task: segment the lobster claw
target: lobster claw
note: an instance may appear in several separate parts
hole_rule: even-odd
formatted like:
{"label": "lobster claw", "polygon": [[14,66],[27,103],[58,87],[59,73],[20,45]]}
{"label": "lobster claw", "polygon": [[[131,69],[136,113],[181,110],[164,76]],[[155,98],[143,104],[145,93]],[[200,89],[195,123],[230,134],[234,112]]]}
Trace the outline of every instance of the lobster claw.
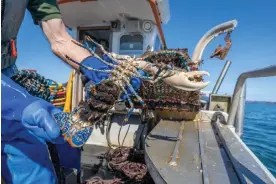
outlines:
{"label": "lobster claw", "polygon": [[[195,80],[190,80],[196,77],[205,75],[210,76],[208,72],[204,71],[193,71],[187,72],[175,70],[172,70],[168,69],[163,73],[159,75],[164,76],[169,76],[162,79],[162,80],[169,85],[178,89],[184,90],[187,91],[196,91],[205,88],[210,83],[208,82],[199,81]],[[135,61],[139,69],[144,70],[144,71],[149,73],[158,74],[159,68],[158,66],[154,66],[151,64],[145,61],[141,60],[137,60]]]}
{"label": "lobster claw", "polygon": [[166,83],[171,86],[176,88],[179,89],[187,91],[196,91],[205,88],[207,85],[208,87],[209,82],[205,82],[201,81],[191,80],[192,79],[195,77],[206,75],[209,76],[211,75],[207,72],[205,71],[196,71],[186,72],[176,71],[174,75],[170,77],[163,79],[165,83]]}

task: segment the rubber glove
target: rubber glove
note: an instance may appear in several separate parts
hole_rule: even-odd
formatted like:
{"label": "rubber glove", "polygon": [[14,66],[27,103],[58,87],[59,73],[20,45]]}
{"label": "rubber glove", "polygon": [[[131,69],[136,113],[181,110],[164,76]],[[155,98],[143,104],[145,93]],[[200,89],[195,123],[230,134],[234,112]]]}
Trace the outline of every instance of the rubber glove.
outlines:
{"label": "rubber glove", "polygon": [[[95,69],[102,70],[110,70],[114,69],[112,67],[105,64],[101,61],[95,57],[91,56],[89,56],[80,63]],[[81,67],[81,72],[90,80],[94,81],[94,83],[98,83],[103,80],[108,78],[109,77],[109,73],[93,71],[91,71]],[[135,90],[139,89],[141,85],[141,80],[137,78],[131,78],[131,80],[130,82]],[[116,64],[115,62],[111,60],[108,56],[104,55],[103,54],[103,59],[108,62],[112,64]],[[144,74],[144,72],[142,70],[138,72],[142,74],[143,76]]]}
{"label": "rubber glove", "polygon": [[[60,129],[58,125],[53,118],[53,114],[60,112],[61,110],[55,107],[51,104],[39,98],[30,95],[24,88],[17,84],[12,80],[8,77],[1,73],[2,100],[1,103],[2,107],[1,111],[2,115],[2,120],[6,120],[10,122],[21,123],[28,131],[34,135],[41,141],[45,143],[46,141],[54,143],[64,143],[63,139],[60,135]],[[2,125],[2,134],[5,134],[5,130],[7,132],[6,135],[13,136],[17,136],[10,133],[14,131],[9,129],[9,125]],[[7,136],[3,139],[9,139]]]}
{"label": "rubber glove", "polygon": [[[112,67],[109,66],[105,64],[97,58],[92,56],[89,56],[80,63],[86,66],[90,67],[94,69],[103,70],[112,70]],[[95,81],[93,82],[98,83],[103,80],[108,78],[109,77],[109,73],[93,71],[88,70],[82,67],[80,69],[83,75],[84,75],[90,80]]]}

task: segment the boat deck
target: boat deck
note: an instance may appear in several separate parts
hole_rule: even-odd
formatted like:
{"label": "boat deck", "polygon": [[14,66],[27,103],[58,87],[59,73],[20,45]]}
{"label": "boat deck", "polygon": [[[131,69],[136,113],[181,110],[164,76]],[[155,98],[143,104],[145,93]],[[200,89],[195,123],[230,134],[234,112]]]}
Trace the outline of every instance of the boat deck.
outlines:
{"label": "boat deck", "polygon": [[222,183],[226,184],[235,183],[256,183],[260,184],[264,183],[268,184],[272,183],[276,183],[275,179],[271,174],[256,157],[233,131],[228,126],[222,125],[225,120],[223,115],[216,119],[215,116],[219,117],[217,113],[213,113],[206,116],[195,121],[179,121],[161,120],[147,137],[145,146],[146,154],[145,158],[151,175],[155,182],[159,184],[165,183],[184,184],[182,183],[197,184]]}

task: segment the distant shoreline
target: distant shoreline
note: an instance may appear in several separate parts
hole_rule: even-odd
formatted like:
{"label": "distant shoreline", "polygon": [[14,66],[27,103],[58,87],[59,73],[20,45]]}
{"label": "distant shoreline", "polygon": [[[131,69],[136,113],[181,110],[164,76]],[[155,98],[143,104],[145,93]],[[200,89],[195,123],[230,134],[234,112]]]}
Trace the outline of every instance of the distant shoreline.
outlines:
{"label": "distant shoreline", "polygon": [[263,103],[272,104],[276,104],[276,102],[268,101],[257,101],[251,100],[247,100],[246,103]]}
{"label": "distant shoreline", "polygon": [[[272,104],[276,104],[276,101],[266,101],[252,100],[246,100],[246,103],[263,103]],[[209,96],[205,95],[200,97],[202,98],[200,99],[204,100],[209,101]]]}

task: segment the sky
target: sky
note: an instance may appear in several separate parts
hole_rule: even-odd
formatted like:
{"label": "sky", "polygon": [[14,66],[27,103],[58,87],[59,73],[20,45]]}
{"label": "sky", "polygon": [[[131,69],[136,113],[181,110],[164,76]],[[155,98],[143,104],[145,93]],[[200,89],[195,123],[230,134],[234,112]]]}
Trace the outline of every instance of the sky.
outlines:
{"label": "sky", "polygon": [[[240,1],[236,0],[230,1],[212,0],[208,1],[204,0],[170,0],[170,8],[171,18],[168,24],[164,25],[163,28],[168,48],[188,48],[191,57],[196,44],[199,40],[208,30],[217,25],[233,19],[238,20],[238,25],[232,34],[232,47],[226,59],[233,61],[219,91],[220,94],[232,94],[238,77],[241,73],[250,70],[258,69],[276,64],[276,0],[271,0],[259,1],[261,0]],[[27,10],[19,32],[18,39],[18,57],[17,64],[20,69],[36,69],[39,74],[61,83],[68,81],[71,69],[51,52],[50,46],[40,27],[34,24],[29,12]],[[249,79],[247,82],[247,100],[255,100],[276,101],[276,77],[265,78]],[[210,72],[211,77],[205,77],[205,81],[212,81],[203,91],[212,91],[219,74],[226,61],[215,59],[210,60],[209,57],[219,43],[224,45],[223,36],[220,36],[209,44],[203,54],[204,63],[200,69]]]}

